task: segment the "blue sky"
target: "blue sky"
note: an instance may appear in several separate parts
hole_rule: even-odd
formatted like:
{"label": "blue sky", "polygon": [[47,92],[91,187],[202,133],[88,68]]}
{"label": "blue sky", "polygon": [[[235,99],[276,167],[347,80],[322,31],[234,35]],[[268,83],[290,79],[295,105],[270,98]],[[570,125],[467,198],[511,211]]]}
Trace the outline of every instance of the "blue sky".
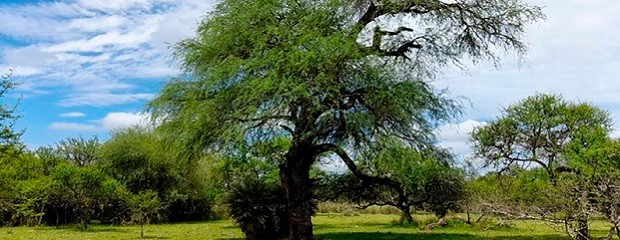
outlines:
{"label": "blue sky", "polygon": [[192,36],[199,21],[212,6],[212,2],[199,0],[182,1],[166,0],[101,0],[29,1],[1,0],[0,8],[0,72],[6,72],[10,69],[14,69],[13,79],[21,83],[13,95],[22,97],[19,112],[22,117],[17,124],[26,130],[22,140],[31,148],[52,144],[67,137],[86,137],[97,136],[101,139],[107,139],[109,132],[113,129],[147,122],[142,112],[147,101],[155,96],[165,82],[179,73],[177,66],[172,57],[170,46],[182,39]]}
{"label": "blue sky", "polygon": [[[0,0],[0,72],[15,67],[14,79],[23,83],[14,94],[24,96],[19,109],[22,116],[18,124],[28,127],[23,139],[30,148],[51,144],[69,136],[97,136],[106,140],[109,131],[115,128],[145,123],[145,116],[141,112],[145,103],[155,95],[166,81],[180,73],[169,46],[180,40],[192,36],[200,20],[215,2],[202,0],[86,0],[32,1]],[[500,67],[495,69],[491,64],[470,65],[467,71],[449,67],[432,83],[439,88],[448,88],[452,95],[469,99],[465,113],[453,123],[441,127],[438,131],[442,144],[462,156],[468,155],[467,135],[471,129],[498,115],[500,108],[518,100],[537,93],[558,93],[573,101],[589,102],[609,110],[615,121],[615,128],[620,127],[620,81],[620,5],[614,0],[524,0],[543,7],[548,20],[529,26],[526,37],[530,50],[523,60],[507,52]]]}

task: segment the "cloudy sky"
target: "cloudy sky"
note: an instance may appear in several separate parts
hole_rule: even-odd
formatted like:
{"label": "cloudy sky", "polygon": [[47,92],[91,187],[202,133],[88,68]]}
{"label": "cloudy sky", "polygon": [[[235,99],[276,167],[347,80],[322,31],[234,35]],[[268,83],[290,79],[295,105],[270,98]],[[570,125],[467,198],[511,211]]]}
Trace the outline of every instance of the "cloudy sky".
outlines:
{"label": "cloudy sky", "polygon": [[[111,129],[136,124],[144,124],[144,118],[140,113],[147,101],[153,97],[167,80],[179,73],[169,47],[179,40],[192,36],[199,21],[212,6],[215,1],[203,0],[31,0],[0,0],[0,73],[14,68],[14,79],[23,84],[11,96],[22,96],[19,126],[27,127],[23,139],[31,148],[51,144],[69,136],[90,137],[96,135],[105,140]],[[513,55],[505,56],[501,67],[497,69],[489,64],[472,65],[468,71],[449,69],[433,83],[439,88],[447,88],[454,96],[465,97],[470,102],[463,115],[453,123],[440,128],[440,137],[443,144],[462,156],[468,155],[467,135],[471,129],[498,115],[500,108],[535,93],[560,93],[570,100],[592,103],[609,110],[616,123],[616,128],[620,128],[620,97],[615,97],[620,88],[620,41],[620,4],[615,0],[525,0],[543,7],[548,20],[530,26],[526,40],[531,48],[523,64]]]}

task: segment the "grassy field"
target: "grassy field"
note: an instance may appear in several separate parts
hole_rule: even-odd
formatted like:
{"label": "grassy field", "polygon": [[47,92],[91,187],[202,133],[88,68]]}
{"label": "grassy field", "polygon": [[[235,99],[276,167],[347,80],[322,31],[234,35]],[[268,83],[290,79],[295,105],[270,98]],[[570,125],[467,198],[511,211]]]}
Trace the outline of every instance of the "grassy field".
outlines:
{"label": "grassy field", "polygon": [[[356,216],[344,216],[337,214],[322,214],[314,217],[315,231],[318,239],[349,240],[366,239],[376,240],[399,239],[458,239],[462,240],[479,239],[504,240],[535,239],[568,239],[563,234],[542,222],[530,221],[517,222],[510,226],[489,228],[480,226],[472,226],[454,221],[450,221],[448,226],[430,231],[424,231],[418,226],[401,226],[393,223],[399,218],[395,215],[367,214]],[[24,227],[10,228],[0,228],[0,239],[35,239],[39,240],[66,239],[70,240],[75,239],[93,240],[104,239],[139,239],[140,231],[139,226],[110,226],[94,225],[89,230],[83,231],[73,227],[56,228],[52,227],[42,227],[28,228]],[[206,239],[242,239],[243,235],[233,222],[229,220],[207,222],[157,225],[146,226],[146,239],[189,239],[193,240]],[[605,227],[603,223],[596,223],[592,225],[594,234],[601,236],[605,233]],[[421,222],[429,221],[428,216],[419,215],[415,217]]]}

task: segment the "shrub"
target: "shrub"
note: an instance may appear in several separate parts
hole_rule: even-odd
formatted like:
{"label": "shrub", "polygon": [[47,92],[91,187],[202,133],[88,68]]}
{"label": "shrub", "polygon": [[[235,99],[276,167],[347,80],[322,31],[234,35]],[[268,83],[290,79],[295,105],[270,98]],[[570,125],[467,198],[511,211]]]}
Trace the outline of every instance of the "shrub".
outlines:
{"label": "shrub", "polygon": [[230,213],[246,236],[247,240],[280,239],[288,235],[289,228],[287,218],[287,207],[284,189],[278,185],[267,185],[264,181],[256,179],[246,179],[232,188],[231,194],[227,202],[230,207]]}

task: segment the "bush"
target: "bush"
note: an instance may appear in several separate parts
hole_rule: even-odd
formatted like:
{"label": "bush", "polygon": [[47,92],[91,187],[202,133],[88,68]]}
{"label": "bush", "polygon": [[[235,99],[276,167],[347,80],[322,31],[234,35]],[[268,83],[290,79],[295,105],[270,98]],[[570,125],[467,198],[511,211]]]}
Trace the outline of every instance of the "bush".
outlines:
{"label": "bush", "polygon": [[246,236],[247,240],[280,239],[288,235],[289,228],[287,218],[287,204],[284,190],[281,186],[275,185],[267,185],[264,181],[256,179],[247,179],[233,187],[227,203],[230,207],[230,213]]}
{"label": "bush", "polygon": [[166,212],[167,214],[167,221],[172,222],[195,221],[209,219],[211,215],[211,210],[212,200],[205,196],[195,195],[181,194],[176,191],[174,191],[168,195]]}
{"label": "bush", "polygon": [[206,169],[202,164],[202,159],[192,159],[188,157],[182,157],[176,153],[172,143],[165,142],[161,136],[149,129],[131,128],[114,132],[112,139],[102,145],[98,152],[100,160],[98,165],[102,171],[126,186],[127,190],[131,193],[136,194],[147,191],[155,191],[166,206],[162,211],[162,221],[176,222],[204,220],[209,218],[211,214],[212,197],[208,195],[207,181],[205,181]]}

